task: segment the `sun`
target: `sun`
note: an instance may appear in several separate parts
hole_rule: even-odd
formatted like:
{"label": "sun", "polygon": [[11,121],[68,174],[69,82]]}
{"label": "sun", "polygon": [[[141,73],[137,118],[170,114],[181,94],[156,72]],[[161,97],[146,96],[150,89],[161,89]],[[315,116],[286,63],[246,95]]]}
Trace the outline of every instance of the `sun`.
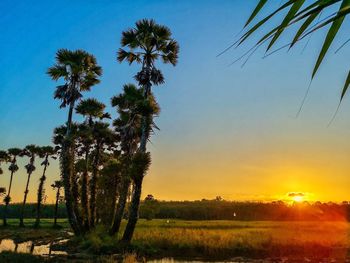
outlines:
{"label": "sun", "polygon": [[306,194],[302,192],[291,192],[287,194],[289,200],[293,202],[300,203],[304,201],[305,201],[306,197]]}
{"label": "sun", "polygon": [[293,196],[292,199],[294,202],[298,202],[299,203],[303,201],[304,199],[304,197],[300,195],[295,195],[297,196]]}

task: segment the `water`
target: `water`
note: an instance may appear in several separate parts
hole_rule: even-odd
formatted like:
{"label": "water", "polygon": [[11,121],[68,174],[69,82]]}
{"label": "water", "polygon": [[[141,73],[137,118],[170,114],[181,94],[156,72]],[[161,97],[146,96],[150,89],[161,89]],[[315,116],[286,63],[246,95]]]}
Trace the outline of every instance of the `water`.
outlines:
{"label": "water", "polygon": [[32,241],[28,241],[19,243],[15,243],[12,239],[4,239],[0,241],[0,253],[3,251],[10,251],[20,253],[29,253],[34,255],[47,256],[67,255],[66,251],[62,251],[52,250],[52,245],[57,244],[61,244],[67,242],[67,239],[54,242],[51,242],[47,244],[36,244]]}

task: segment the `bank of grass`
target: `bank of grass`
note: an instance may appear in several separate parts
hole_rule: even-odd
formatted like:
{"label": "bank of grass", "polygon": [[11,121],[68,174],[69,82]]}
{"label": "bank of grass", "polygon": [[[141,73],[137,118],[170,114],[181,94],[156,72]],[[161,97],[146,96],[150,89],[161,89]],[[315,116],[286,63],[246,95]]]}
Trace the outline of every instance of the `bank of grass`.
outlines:
{"label": "bank of grass", "polygon": [[[244,221],[193,221],[171,220],[139,220],[131,247],[121,247],[117,237],[108,237],[102,229],[98,229],[84,238],[73,238],[69,243],[68,249],[94,254],[135,253],[141,256],[152,257],[201,258],[210,259],[228,259],[238,256],[257,258],[273,257],[330,258],[343,259],[348,257],[349,243],[349,224],[345,222],[274,222],[254,221],[250,222]],[[7,232],[6,236],[10,238],[17,235],[28,238],[38,238],[61,235],[69,229],[66,222],[61,222],[63,228],[58,230],[51,228],[49,223],[43,225],[41,229],[33,231],[30,227],[21,229],[14,225],[0,231],[0,239],[3,235],[3,231]]]}

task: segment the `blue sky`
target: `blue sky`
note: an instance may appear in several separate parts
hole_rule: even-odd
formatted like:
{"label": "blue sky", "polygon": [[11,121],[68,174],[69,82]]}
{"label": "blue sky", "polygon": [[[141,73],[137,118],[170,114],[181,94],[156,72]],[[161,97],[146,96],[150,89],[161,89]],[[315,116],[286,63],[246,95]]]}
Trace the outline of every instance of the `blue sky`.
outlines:
{"label": "blue sky", "polygon": [[[210,198],[220,195],[228,199],[270,199],[289,191],[300,191],[309,192],[318,198],[342,200],[348,198],[346,185],[350,183],[347,175],[350,167],[347,159],[350,148],[348,137],[350,125],[349,120],[350,101],[346,98],[333,125],[327,128],[327,124],[338,105],[340,91],[348,69],[349,48],[333,56],[334,51],[347,36],[341,31],[330,53],[314,81],[300,117],[295,116],[309,82],[311,72],[325,32],[316,33],[303,53],[303,42],[289,53],[283,51],[262,60],[263,51],[258,51],[242,69],[239,63],[227,66],[251,46],[253,41],[240,48],[230,50],[220,57],[215,56],[233,41],[255,5],[257,1],[106,1],[17,1],[1,0],[0,5],[0,22],[2,26],[0,40],[0,80],[0,148],[21,147],[31,143],[42,145],[50,143],[53,128],[66,121],[67,110],[58,108],[59,102],[53,100],[53,92],[56,85],[44,72],[54,63],[55,52],[60,48],[83,49],[94,54],[104,71],[101,83],[85,96],[97,98],[108,105],[111,97],[119,93],[123,84],[131,82],[139,67],[116,63],[116,55],[122,31],[133,26],[136,21],[143,18],[153,18],[158,22],[171,28],[174,38],[180,43],[180,58],[177,66],[159,65],[166,77],[166,84],[154,89],[162,111],[157,123],[161,130],[153,138],[149,147],[153,155],[153,164],[145,182],[144,194],[151,193],[162,199],[191,199]],[[21,194],[25,178],[23,168],[15,180],[15,193]],[[34,200],[38,178],[34,177],[31,184],[30,200]],[[57,178],[57,166],[53,165],[51,181]],[[0,184],[8,184],[7,174],[0,178]],[[281,173],[286,177],[285,183],[278,183]],[[281,38],[280,45],[285,44],[288,38]],[[335,186],[339,190],[337,195],[332,194]],[[316,193],[322,187],[323,193]],[[114,117],[113,109],[108,108]]]}

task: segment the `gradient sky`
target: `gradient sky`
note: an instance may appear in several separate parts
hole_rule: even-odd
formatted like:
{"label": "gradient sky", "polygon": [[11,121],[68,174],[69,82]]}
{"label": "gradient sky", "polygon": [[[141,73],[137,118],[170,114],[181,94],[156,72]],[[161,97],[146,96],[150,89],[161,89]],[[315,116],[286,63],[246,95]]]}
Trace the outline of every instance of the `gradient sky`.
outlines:
{"label": "gradient sky", "polygon": [[[151,169],[145,179],[143,194],[152,194],[159,199],[186,200],[213,198],[218,195],[230,200],[272,200],[285,198],[288,192],[305,192],[310,200],[326,200],[341,201],[350,199],[350,139],[350,101],[346,97],[334,124],[326,127],[339,102],[340,91],[348,69],[350,50],[345,48],[334,56],[334,51],[346,38],[344,29],[339,35],[313,83],[304,107],[299,117],[295,117],[309,82],[311,72],[325,32],[316,33],[303,53],[303,42],[289,53],[283,51],[262,60],[263,51],[257,52],[242,69],[240,64],[228,65],[254,43],[249,42],[241,48],[231,50],[220,57],[215,56],[233,41],[257,2],[240,0],[200,1],[97,1],[21,1],[1,0],[0,5],[1,14],[0,55],[0,148],[21,147],[33,143],[40,145],[50,144],[53,128],[66,121],[67,109],[59,109],[59,102],[54,100],[52,95],[56,84],[44,73],[54,62],[55,51],[60,48],[76,49],[80,48],[93,53],[104,70],[101,84],[93,88],[85,97],[95,97],[109,105],[110,96],[118,94],[124,83],[132,82],[138,67],[116,63],[116,52],[119,47],[121,32],[134,25],[135,21],[144,18],[153,18],[159,23],[169,26],[181,46],[179,64],[174,68],[167,65],[158,66],[165,72],[166,84],[154,90],[163,111],[156,121],[161,130],[153,137],[150,145],[153,161]],[[21,168],[13,181],[13,199],[21,202],[26,178],[23,166],[26,160],[20,160]],[[49,186],[58,176],[57,164],[53,164],[49,169],[46,194],[52,202],[53,193]],[[42,168],[38,168],[30,184],[29,201],[35,201],[39,178]],[[0,186],[8,186],[9,176],[7,171],[0,179]],[[279,44],[286,44],[286,38],[282,38]],[[109,107],[109,111],[116,117],[115,111]]]}

